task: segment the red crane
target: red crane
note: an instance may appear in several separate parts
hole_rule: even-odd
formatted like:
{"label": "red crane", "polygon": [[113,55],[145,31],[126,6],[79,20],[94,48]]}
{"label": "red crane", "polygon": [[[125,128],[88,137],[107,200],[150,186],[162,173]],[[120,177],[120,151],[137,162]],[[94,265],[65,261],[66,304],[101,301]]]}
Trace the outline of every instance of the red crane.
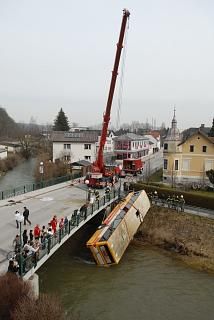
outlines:
{"label": "red crane", "polygon": [[99,187],[103,186],[100,180],[103,176],[111,176],[114,174],[106,170],[104,163],[103,156],[103,151],[107,136],[108,127],[110,119],[111,110],[112,104],[118,71],[122,48],[123,48],[123,43],[126,27],[127,22],[131,12],[125,9],[123,11],[123,15],[120,32],[119,39],[117,46],[116,54],[114,64],[110,86],[108,98],[106,108],[103,118],[102,132],[101,135],[99,147],[96,161],[92,164],[92,170],[93,172],[89,178],[89,186],[95,187]]}

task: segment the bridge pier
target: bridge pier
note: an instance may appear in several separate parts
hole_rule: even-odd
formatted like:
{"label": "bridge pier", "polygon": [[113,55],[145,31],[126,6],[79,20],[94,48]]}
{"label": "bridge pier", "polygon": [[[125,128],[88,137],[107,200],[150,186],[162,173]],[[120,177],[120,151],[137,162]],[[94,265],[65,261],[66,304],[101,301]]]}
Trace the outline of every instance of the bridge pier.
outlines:
{"label": "bridge pier", "polygon": [[37,299],[39,296],[39,278],[38,274],[34,273],[27,281],[28,281],[28,284],[29,282],[31,286],[34,294]]}

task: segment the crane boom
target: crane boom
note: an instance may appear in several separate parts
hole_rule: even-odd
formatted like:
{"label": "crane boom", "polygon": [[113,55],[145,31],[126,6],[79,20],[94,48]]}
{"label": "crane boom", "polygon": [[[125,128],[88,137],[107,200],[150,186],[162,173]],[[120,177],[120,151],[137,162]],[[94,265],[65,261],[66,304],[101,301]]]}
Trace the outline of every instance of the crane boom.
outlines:
{"label": "crane boom", "polygon": [[119,39],[117,46],[116,54],[114,64],[110,86],[108,98],[106,108],[106,110],[103,117],[103,121],[102,130],[99,147],[98,151],[97,158],[93,165],[94,169],[94,172],[99,172],[104,173],[105,169],[104,166],[103,155],[103,151],[107,136],[108,127],[110,119],[111,108],[116,82],[121,53],[123,46],[123,41],[125,33],[127,21],[130,15],[130,13],[128,10],[124,9],[123,11],[123,15],[120,32]]}

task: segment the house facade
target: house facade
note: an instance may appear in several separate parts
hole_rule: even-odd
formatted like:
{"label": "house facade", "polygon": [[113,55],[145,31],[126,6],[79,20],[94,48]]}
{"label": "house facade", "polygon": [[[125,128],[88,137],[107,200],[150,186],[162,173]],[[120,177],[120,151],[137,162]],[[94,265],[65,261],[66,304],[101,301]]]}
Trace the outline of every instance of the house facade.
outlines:
{"label": "house facade", "polygon": [[7,149],[5,148],[0,148],[0,160],[6,159],[7,157]]}
{"label": "house facade", "polygon": [[[53,142],[53,160],[54,162],[58,159],[71,163],[76,162],[80,160],[86,160],[92,163],[96,160],[96,157],[99,146],[100,136],[100,130],[82,130],[84,131],[62,132],[53,132],[52,140]],[[111,131],[108,136],[103,150],[104,154],[113,152],[113,148],[114,144],[113,139],[114,135]]]}
{"label": "house facade", "polygon": [[12,153],[16,153],[21,151],[21,143],[19,142],[1,142],[0,144],[0,148],[3,149],[7,149],[8,152]]}
{"label": "house facade", "polygon": [[171,127],[164,142],[164,151],[163,155],[164,159],[163,168],[163,181],[171,184],[172,186],[178,183],[187,184],[208,184],[209,180],[206,176],[206,171],[214,168],[214,137],[209,136],[203,125],[199,128],[191,128],[188,135],[182,136],[177,128],[177,122],[174,115]]}
{"label": "house facade", "polygon": [[117,163],[121,163],[125,159],[143,159],[143,157],[147,156],[149,152],[149,140],[147,137],[134,134],[135,133],[128,133],[115,138],[114,139],[114,152],[116,159]]}

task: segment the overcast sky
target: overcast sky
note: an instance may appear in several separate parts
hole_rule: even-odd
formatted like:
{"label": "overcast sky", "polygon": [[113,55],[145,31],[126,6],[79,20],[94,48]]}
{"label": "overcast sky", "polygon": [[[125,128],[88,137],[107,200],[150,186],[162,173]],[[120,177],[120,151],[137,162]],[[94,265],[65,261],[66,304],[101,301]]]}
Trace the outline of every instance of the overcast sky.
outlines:
{"label": "overcast sky", "polygon": [[[120,123],[135,121],[146,122],[155,118],[157,126],[164,122],[169,126],[173,115],[173,109],[175,105],[178,125],[181,129],[193,126],[200,126],[201,122],[210,127],[214,113],[214,0],[131,0],[127,1],[113,0],[104,1],[98,0],[88,1],[74,0],[0,0],[0,105],[17,121],[29,122],[32,116],[39,123],[53,122],[61,106],[71,122],[76,122],[80,125],[90,125],[101,122],[106,103],[122,17],[122,8],[128,8],[131,14],[128,33],[124,79],[123,102],[121,108]],[[118,87],[117,85],[112,108],[111,121],[115,125],[118,106]]]}

